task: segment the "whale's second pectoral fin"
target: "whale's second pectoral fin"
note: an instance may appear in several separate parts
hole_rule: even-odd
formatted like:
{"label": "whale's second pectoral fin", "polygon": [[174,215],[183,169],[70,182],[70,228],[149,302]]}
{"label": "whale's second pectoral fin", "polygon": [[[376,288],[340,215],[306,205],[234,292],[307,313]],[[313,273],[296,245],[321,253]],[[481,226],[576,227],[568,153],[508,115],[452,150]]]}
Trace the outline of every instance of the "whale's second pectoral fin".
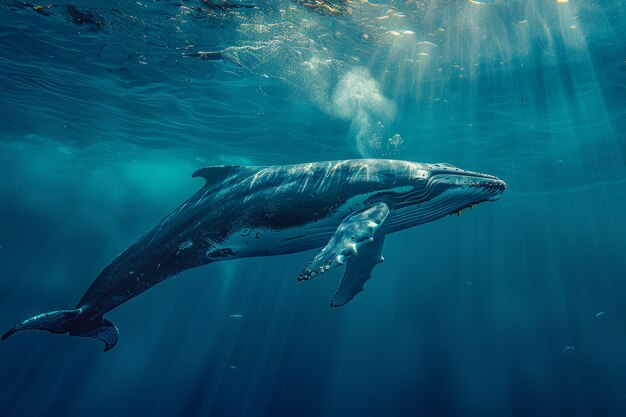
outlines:
{"label": "whale's second pectoral fin", "polygon": [[373,269],[378,265],[383,262],[382,251],[384,243],[384,236],[370,243],[364,245],[360,250],[357,256],[350,258],[340,286],[331,303],[331,307],[337,307],[345,305],[355,297],[360,292],[362,292],[365,282],[371,278]]}
{"label": "whale's second pectoral fin", "polygon": [[374,241],[374,234],[384,221],[389,213],[390,210],[386,203],[379,202],[364,210],[356,212],[346,217],[339,226],[331,239],[328,243],[322,250],[300,274],[297,280],[306,280],[310,279],[344,263],[347,258],[357,255],[359,248]]}

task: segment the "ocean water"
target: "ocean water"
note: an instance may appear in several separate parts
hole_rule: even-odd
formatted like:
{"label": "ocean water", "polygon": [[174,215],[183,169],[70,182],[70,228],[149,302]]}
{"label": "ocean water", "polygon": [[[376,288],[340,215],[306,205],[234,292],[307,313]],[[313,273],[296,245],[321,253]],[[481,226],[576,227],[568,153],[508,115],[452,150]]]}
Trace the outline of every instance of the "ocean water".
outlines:
{"label": "ocean water", "polygon": [[625,416],[626,407],[626,3],[619,0],[527,0],[313,1],[155,1],[34,4],[13,0],[0,0],[0,324],[3,330],[38,313],[73,307],[100,271],[122,251],[203,184],[190,176],[199,167],[216,164],[279,164],[368,157],[446,163],[499,176],[509,185],[501,200],[387,237],[385,259],[361,294],[341,309],[328,306],[342,276],[338,269],[306,283],[295,278],[316,252],[221,262],[179,274],[106,315],[120,327],[120,344],[105,354],[99,341],[25,331],[0,344],[0,416],[278,416],[285,417],[446,416]]}

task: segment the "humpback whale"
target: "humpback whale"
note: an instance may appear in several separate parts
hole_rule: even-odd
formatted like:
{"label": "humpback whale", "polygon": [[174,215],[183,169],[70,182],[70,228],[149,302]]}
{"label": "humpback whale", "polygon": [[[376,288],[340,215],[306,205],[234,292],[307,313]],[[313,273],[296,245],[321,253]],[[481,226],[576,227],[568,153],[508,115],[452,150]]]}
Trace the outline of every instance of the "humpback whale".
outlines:
{"label": "humpback whale", "polygon": [[506,186],[505,182],[494,176],[463,170],[448,164],[427,164],[396,160],[359,159],[276,166],[209,166],[196,171],[192,176],[204,178],[204,186],[113,260],[96,278],[74,309],[55,311],[38,315],[18,324],[2,336],[3,341],[20,330],[32,329],[97,339],[105,343],[104,351],[112,349],[118,341],[118,328],[105,317],[106,313],[163,281],[185,270],[220,261],[247,257],[280,255],[322,248],[297,277],[304,282],[343,264],[347,265],[340,285],[330,305],[335,307],[345,305],[363,290],[365,282],[371,278],[373,269],[383,260],[382,251],[386,235],[432,221],[480,203],[499,199]]}

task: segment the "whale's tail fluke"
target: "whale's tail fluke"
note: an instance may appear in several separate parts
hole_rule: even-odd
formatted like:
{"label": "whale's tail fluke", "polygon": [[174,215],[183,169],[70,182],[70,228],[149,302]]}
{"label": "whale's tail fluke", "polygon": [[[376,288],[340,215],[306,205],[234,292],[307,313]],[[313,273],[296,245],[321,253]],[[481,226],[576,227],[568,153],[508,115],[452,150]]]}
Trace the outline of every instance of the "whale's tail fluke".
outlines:
{"label": "whale's tail fluke", "polygon": [[83,309],[77,309],[73,310],[60,310],[38,315],[24,321],[18,324],[3,335],[1,339],[4,340],[20,330],[41,330],[53,333],[61,334],[68,333],[72,336],[88,337],[100,340],[105,344],[104,352],[110,350],[117,344],[118,338],[118,329],[111,321],[101,316],[94,318],[85,318]]}

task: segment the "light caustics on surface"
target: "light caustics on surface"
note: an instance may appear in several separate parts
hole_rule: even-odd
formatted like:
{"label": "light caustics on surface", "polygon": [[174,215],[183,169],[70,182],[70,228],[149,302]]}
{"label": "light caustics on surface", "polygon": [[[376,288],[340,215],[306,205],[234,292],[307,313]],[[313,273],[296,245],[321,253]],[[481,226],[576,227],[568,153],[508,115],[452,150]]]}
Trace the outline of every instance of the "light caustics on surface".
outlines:
{"label": "light caustics on surface", "polygon": [[[15,116],[8,132],[17,135],[39,129],[44,124],[55,126],[79,146],[106,141],[106,133],[123,132],[129,144],[170,145],[199,151],[206,160],[202,147],[211,142],[205,131],[220,132],[220,154],[241,158],[239,150],[252,143],[282,141],[266,134],[269,119],[283,126],[286,138],[311,152],[314,145],[332,146],[355,155],[374,157],[399,157],[401,153],[427,155],[443,141],[462,146],[478,139],[493,147],[507,136],[516,141],[517,132],[525,132],[529,142],[516,144],[526,153],[562,151],[560,160],[577,160],[569,150],[598,140],[609,142],[614,137],[602,94],[613,85],[598,84],[587,41],[610,42],[619,28],[607,14],[610,9],[595,2],[533,2],[496,0],[481,2],[460,1],[382,2],[352,2],[329,15],[293,1],[256,2],[251,9],[242,2],[232,2],[236,7],[195,6],[163,4],[133,4],[124,9],[95,8],[69,13],[61,7],[36,11],[26,8],[10,12],[12,17],[38,19],[38,25],[20,34],[36,47],[16,49],[10,31],[4,38],[7,53],[2,57],[2,69],[13,81],[12,88],[2,87],[8,112]],[[315,103],[320,111],[312,122],[289,116],[294,104]],[[44,38],[46,27],[61,23],[66,37]],[[496,131],[481,124],[491,116],[504,121],[505,129]],[[352,104],[363,103],[347,117],[344,104],[337,107],[337,97],[346,97]],[[46,110],[34,109],[30,94],[51,103]],[[623,59],[608,60],[603,71],[616,71]],[[66,56],[65,67],[45,64],[56,56]],[[79,131],[94,127],[98,134],[82,138]],[[124,95],[107,97],[118,86],[126,88]],[[369,106],[373,95],[381,96],[381,106]],[[66,88],[77,90],[76,97],[63,96]],[[335,126],[346,133],[340,135],[328,129]],[[146,123],[151,113],[163,116]],[[494,157],[503,161],[509,156],[497,153]],[[146,93],[153,95],[150,101],[141,99]],[[67,106],[73,107],[68,119],[65,110]],[[88,112],[98,104],[98,112]]]}
{"label": "light caustics on surface", "polygon": [[[588,50],[584,30],[603,37],[603,30],[593,25],[607,19],[592,3],[522,2],[430,2],[400,4],[353,3],[344,15],[332,18],[283,1],[275,8],[263,9],[236,20],[234,43],[223,50],[227,61],[258,76],[276,78],[292,88],[293,94],[305,97],[317,104],[326,118],[347,120],[350,125],[345,146],[353,146],[361,157],[397,156],[398,151],[424,150],[442,140],[465,143],[480,135],[482,141],[497,143],[513,131],[495,132],[489,129],[467,129],[478,125],[484,113],[524,122],[509,125],[511,129],[533,130],[537,139],[523,146],[526,152],[563,150],[562,159],[577,159],[570,153],[585,143],[610,140],[613,136]],[[416,116],[399,121],[394,112]],[[559,129],[571,125],[570,133],[564,136]],[[493,85],[508,86],[505,95]],[[559,128],[558,138],[550,132]]]}

